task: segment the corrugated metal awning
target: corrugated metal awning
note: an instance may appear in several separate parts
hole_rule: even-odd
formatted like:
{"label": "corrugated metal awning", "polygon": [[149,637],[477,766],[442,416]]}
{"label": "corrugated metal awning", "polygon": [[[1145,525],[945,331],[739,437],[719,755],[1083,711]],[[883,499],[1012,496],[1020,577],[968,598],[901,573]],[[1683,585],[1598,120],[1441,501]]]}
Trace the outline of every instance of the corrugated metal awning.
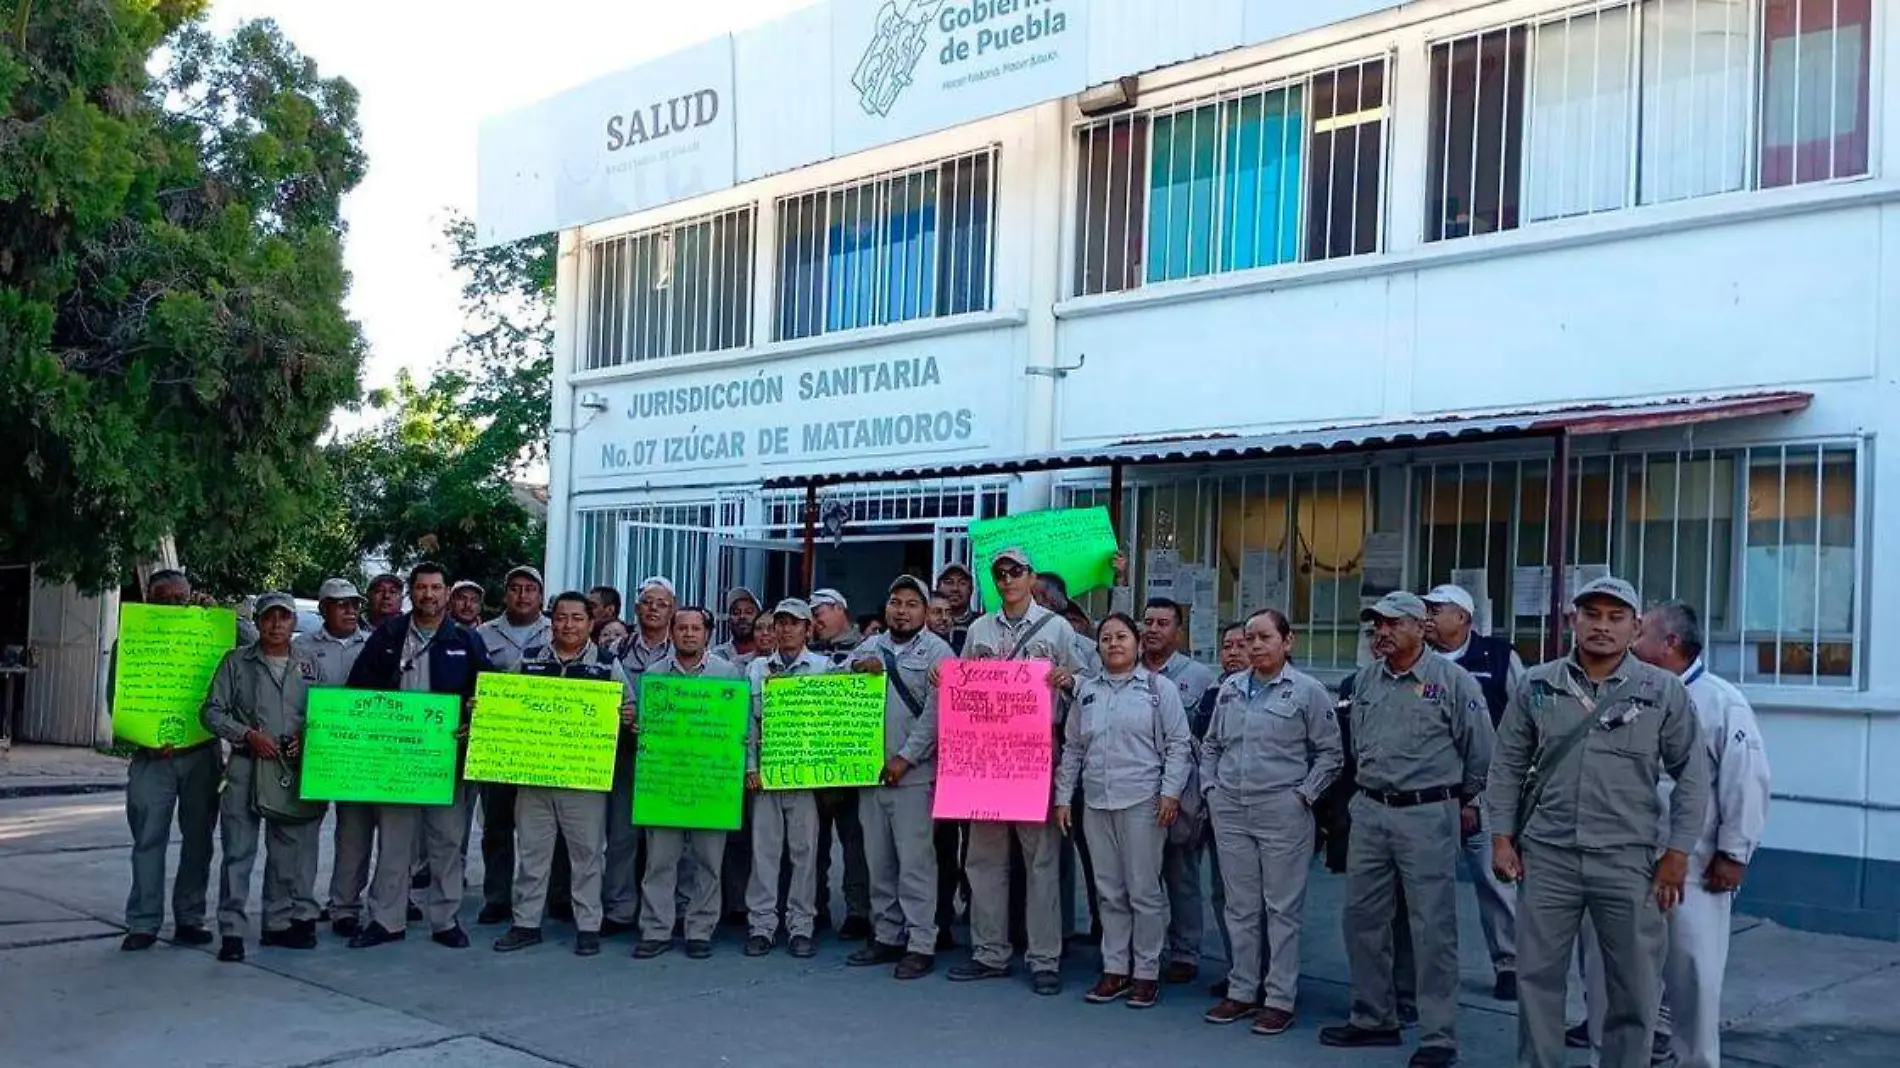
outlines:
{"label": "corrugated metal awning", "polygon": [[1592,404],[1488,414],[1465,414],[1375,423],[1320,426],[1255,435],[1214,435],[1119,442],[1078,450],[930,464],[876,468],[774,478],[764,483],[767,489],[982,476],[1102,467],[1255,460],[1305,455],[1339,454],[1558,435],[1585,436],[1665,428],[1757,416],[1792,414],[1806,409],[1813,399],[1810,393],[1781,391],[1622,404]]}

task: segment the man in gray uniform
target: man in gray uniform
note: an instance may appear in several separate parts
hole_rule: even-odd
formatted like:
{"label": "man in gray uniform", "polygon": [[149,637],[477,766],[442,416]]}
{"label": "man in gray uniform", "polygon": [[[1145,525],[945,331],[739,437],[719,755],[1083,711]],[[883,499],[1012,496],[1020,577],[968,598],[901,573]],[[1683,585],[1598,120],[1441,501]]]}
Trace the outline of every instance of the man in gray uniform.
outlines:
{"label": "man in gray uniform", "polygon": [[[528,649],[547,647],[552,641],[549,621],[543,613],[544,585],[539,571],[523,564],[508,571],[504,581],[504,614],[475,628],[485,647],[493,671],[514,672]],[[518,788],[512,784],[480,783],[479,788],[482,829],[483,891],[484,903],[477,916],[478,926],[511,922],[515,872],[515,812]]]}
{"label": "man in gray uniform", "polygon": [[[837,839],[843,858],[843,887],[847,914],[838,926],[838,937],[846,942],[870,938],[870,885],[863,830],[859,817],[857,788],[828,788],[815,791],[819,817],[819,837],[817,859],[817,930],[829,930],[832,842]],[[861,640],[844,595],[835,589],[823,588],[813,591],[809,601],[813,616],[811,651],[829,659],[834,671],[848,670],[851,655]]]}
{"label": "man in gray uniform", "polygon": [[[341,578],[325,579],[319,591],[319,612],[324,626],[296,637],[292,644],[293,656],[313,672],[312,686],[339,687],[346,686],[349,674],[369,635],[358,628],[362,598],[353,583]],[[374,805],[339,801],[333,805],[333,867],[329,906],[333,933],[344,938],[354,937],[361,929],[361,901],[368,884],[376,827]]]}
{"label": "man in gray uniform", "polygon": [[[201,946],[213,940],[205,926],[206,898],[213,852],[212,835],[217,817],[221,759],[215,738],[184,747],[138,748],[129,762],[125,804],[132,837],[132,885],[125,910],[127,932],[120,949],[137,952],[154,946],[164,913],[164,890],[167,849],[175,813],[181,839],[179,863],[173,886],[172,907],[175,943]],[[152,573],[146,586],[148,604],[184,607],[191,603],[192,587],[186,576],[178,570],[162,570]]]}
{"label": "man in gray uniform", "polygon": [[[647,862],[643,881],[639,939],[632,952],[635,959],[649,959],[670,951],[679,905],[679,871],[683,857],[690,859],[691,871],[683,918],[687,957],[701,960],[711,956],[711,940],[720,915],[721,877],[728,833],[721,831],[650,826],[645,828]],[[642,675],[672,675],[709,679],[743,680],[746,676],[735,664],[706,652],[714,621],[709,610],[690,605],[675,612],[672,628],[672,654],[647,669]],[[637,713],[631,729],[638,731]]]}
{"label": "man in gray uniform", "polygon": [[770,654],[769,641],[762,641],[763,636],[758,633],[758,625],[762,607],[753,592],[743,587],[736,587],[725,594],[725,607],[729,638],[711,649],[710,654],[744,672],[756,657]]}
{"label": "man in gray uniform", "polygon": [[[1710,791],[1708,763],[1685,685],[1674,673],[1644,663],[1629,652],[1640,631],[1640,600],[1629,583],[1609,576],[1586,585],[1576,593],[1572,655],[1534,668],[1512,695],[1500,727],[1497,771],[1487,800],[1497,877],[1507,882],[1523,881],[1519,891],[1519,1064],[1531,1068],[1558,1068],[1567,1063],[1564,1013],[1568,967],[1582,920],[1589,915],[1603,951],[1608,1001],[1600,1063],[1603,1068],[1647,1068],[1659,1000],[1661,971],[1668,944],[1665,914],[1681,901],[1690,853],[1701,837]],[[1658,780],[1664,770],[1677,783],[1669,801],[1665,852],[1656,859],[1657,829],[1663,819]]]}
{"label": "man in gray uniform", "polygon": [[1420,1045],[1409,1060],[1410,1068],[1443,1068],[1457,1061],[1456,1027],[1459,972],[1455,874],[1465,822],[1476,825],[1476,813],[1464,805],[1483,795],[1495,735],[1480,686],[1468,672],[1428,650],[1423,639],[1427,608],[1417,595],[1395,591],[1361,613],[1372,628],[1371,646],[1376,662],[1360,670],[1354,681],[1349,734],[1357,764],[1357,795],[1352,798],[1345,933],[1352,984],[1352,1009],[1349,1023],[1321,1030],[1321,1044],[1343,1047],[1396,1046],[1402,1042],[1394,988],[1392,922],[1401,888],[1414,937],[1421,1028]]}
{"label": "man in gray uniform", "polygon": [[820,675],[832,672],[832,661],[808,649],[812,622],[810,606],[801,599],[783,599],[773,610],[774,654],[755,660],[748,672],[752,699],[752,716],[747,745],[747,790],[751,792],[753,857],[748,893],[749,935],[743,952],[750,957],[770,954],[780,922],[780,868],[787,859],[791,868],[784,895],[783,924],[788,936],[788,953],[801,960],[815,955],[816,857],[818,841],[818,808],[812,789],[764,790],[759,774],[767,684],[770,679],[798,675]]}
{"label": "man in gray uniform", "polygon": [[307,688],[315,682],[316,663],[296,659],[291,648],[296,615],[294,598],[282,592],[260,596],[256,606],[257,642],[226,654],[216,672],[199,717],[204,727],[233,746],[219,808],[223,856],[218,917],[221,939],[219,961],[242,962],[252,870],[259,844],[261,821],[267,834],[261,945],[295,949],[315,949],[319,908],[314,896],[323,806],[311,804],[310,819],[260,812],[255,804],[254,781],[257,776],[281,776],[301,755]]}
{"label": "man in gray uniform", "polygon": [[891,584],[885,611],[886,630],[863,642],[852,655],[854,671],[886,675],[884,744],[887,761],[878,788],[860,791],[860,814],[870,875],[873,931],[866,946],[846,958],[850,966],[872,966],[894,962],[897,980],[918,979],[933,970],[936,950],[938,878],[931,813],[937,740],[938,688],[929,681],[933,669],[954,656],[947,642],[925,629],[929,592],[920,579],[904,574]]}
{"label": "man in gray uniform", "polygon": [[[636,930],[640,897],[642,833],[631,821],[631,814],[637,738],[631,731],[623,731],[619,740],[614,786],[608,800],[607,837],[602,894],[604,917],[601,934],[605,937]],[[619,659],[636,692],[640,673],[674,654],[670,636],[677,603],[674,584],[666,577],[652,576],[642,581],[636,591],[634,613],[637,626],[616,651]]]}
{"label": "man in gray uniform", "polygon": [[[1169,899],[1171,917],[1168,932],[1168,961],[1162,975],[1167,983],[1178,984],[1192,981],[1197,976],[1204,931],[1204,901],[1202,891],[1202,861],[1208,841],[1201,835],[1187,843],[1166,842],[1163,858],[1163,880]],[[1209,668],[1178,651],[1184,622],[1183,606],[1168,598],[1151,598],[1143,612],[1141,666],[1176,685],[1183,709],[1195,710],[1214,683],[1215,677]]]}

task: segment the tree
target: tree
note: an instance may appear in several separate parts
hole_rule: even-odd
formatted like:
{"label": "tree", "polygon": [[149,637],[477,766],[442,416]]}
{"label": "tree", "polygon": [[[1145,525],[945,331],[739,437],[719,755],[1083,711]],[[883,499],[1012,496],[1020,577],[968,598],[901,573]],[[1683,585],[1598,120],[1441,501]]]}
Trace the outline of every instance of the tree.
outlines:
{"label": "tree", "polygon": [[[0,439],[0,451],[13,460],[0,475],[0,560],[37,561],[43,575],[97,588],[114,584],[170,534],[205,586],[227,592],[255,590],[322,506],[319,440],[335,408],[357,400],[364,342],[343,308],[341,199],[364,175],[355,90],[341,79],[326,79],[268,22],[249,23],[220,41],[198,23],[206,0],[0,0]],[[147,72],[162,47],[160,73]]]}

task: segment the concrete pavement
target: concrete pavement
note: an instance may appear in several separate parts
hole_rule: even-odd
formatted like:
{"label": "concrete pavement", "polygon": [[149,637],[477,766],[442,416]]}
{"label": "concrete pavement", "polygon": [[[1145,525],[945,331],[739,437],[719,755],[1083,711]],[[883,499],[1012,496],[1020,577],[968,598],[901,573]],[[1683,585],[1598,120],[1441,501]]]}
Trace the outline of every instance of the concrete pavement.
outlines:
{"label": "concrete pavement", "polygon": [[[688,961],[678,951],[647,963],[630,960],[626,938],[610,940],[598,958],[573,958],[571,929],[550,923],[548,944],[507,957],[489,952],[498,928],[469,928],[475,946],[459,952],[434,946],[418,923],[403,944],[352,952],[325,931],[321,947],[308,953],[251,947],[246,965],[219,965],[208,951],[162,945],[144,954],[123,954],[116,948],[129,869],[122,799],[115,795],[0,800],[0,1063],[30,1066],[202,1065],[497,1066],[649,1064],[856,1065],[928,1059],[933,1065],[1128,1065],[1401,1066],[1410,1049],[1347,1054],[1317,1046],[1315,1030],[1343,1018],[1347,999],[1338,917],[1341,879],[1314,873],[1298,1026],[1274,1040],[1200,1022],[1215,961],[1193,987],[1170,987],[1154,1011],[1088,1006],[1079,997],[1097,966],[1092,951],[1077,950],[1065,964],[1065,996],[1036,999],[1022,979],[953,987],[940,973],[965,955],[945,953],[936,976],[900,985],[882,969],[844,968],[845,947],[825,938],[814,961],[742,958],[736,936],[723,930],[712,961]],[[1900,1055],[1900,945],[1803,934],[1748,919],[1739,922],[1726,999],[1729,1065],[1787,1068],[1893,1068]],[[1466,894],[1462,941],[1464,962],[1463,1064],[1507,1066],[1514,1061],[1515,1019],[1510,1006],[1491,1001],[1482,939]]]}
{"label": "concrete pavement", "polygon": [[0,749],[0,798],[81,794],[120,791],[125,788],[127,759],[88,748],[30,743],[20,743]]}

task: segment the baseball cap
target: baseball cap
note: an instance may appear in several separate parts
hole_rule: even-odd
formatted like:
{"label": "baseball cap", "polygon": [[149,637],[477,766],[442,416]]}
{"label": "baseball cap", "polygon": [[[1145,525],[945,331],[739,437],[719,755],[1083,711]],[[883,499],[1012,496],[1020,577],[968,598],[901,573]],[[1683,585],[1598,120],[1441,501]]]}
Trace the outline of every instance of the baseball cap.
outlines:
{"label": "baseball cap", "polygon": [[974,576],[969,567],[960,562],[952,562],[947,564],[938,571],[936,577],[936,582],[940,584],[945,576],[953,572],[960,573],[969,579],[974,580]]}
{"label": "baseball cap", "polygon": [[809,599],[810,607],[814,609],[827,605],[832,605],[842,609],[848,609],[848,603],[843,594],[833,588],[822,588],[814,591]]}
{"label": "baseball cap", "polygon": [[545,588],[545,584],[541,574],[536,568],[526,565],[520,565],[511,569],[504,577],[504,585],[516,577],[526,577],[532,579],[536,585]]}
{"label": "baseball cap", "polygon": [[810,623],[812,619],[811,609],[805,600],[794,598],[787,598],[780,601],[773,609],[773,616],[788,615]]}
{"label": "baseball cap", "polygon": [[1583,586],[1572,599],[1573,606],[1580,606],[1589,598],[1607,598],[1618,602],[1628,607],[1634,612],[1640,613],[1642,608],[1639,596],[1631,584],[1615,576],[1607,576],[1593,580]]}
{"label": "baseball cap", "polygon": [[361,595],[354,584],[343,578],[330,578],[321,583],[318,600],[362,600]]}
{"label": "baseball cap", "polygon": [[887,592],[893,594],[901,589],[910,589],[917,593],[925,602],[929,601],[931,594],[923,581],[915,576],[908,574],[902,574],[891,583]]}
{"label": "baseball cap", "polygon": [[1033,570],[1033,566],[1025,551],[1017,547],[1007,547],[996,552],[992,558],[990,565],[993,571],[997,565],[1007,562],[1013,562],[1026,569]]}
{"label": "baseball cap", "polygon": [[462,580],[457,582],[451,587],[450,592],[451,596],[456,593],[464,589],[472,589],[485,597],[485,591],[481,584],[472,580]]}
{"label": "baseball cap", "polygon": [[661,589],[670,597],[677,597],[673,583],[667,578],[660,576],[652,576],[643,580],[637,588],[636,598],[651,589]]}
{"label": "baseball cap", "polygon": [[1427,614],[1424,602],[1416,595],[1406,591],[1397,591],[1384,595],[1374,604],[1360,612],[1361,622],[1371,622],[1375,617],[1393,620],[1404,618],[1424,620]]}
{"label": "baseball cap", "polygon": [[367,589],[374,590],[378,585],[387,583],[395,585],[399,591],[403,588],[403,580],[398,576],[392,573],[385,572],[374,576],[367,584]]}
{"label": "baseball cap", "polygon": [[726,594],[724,601],[725,607],[728,612],[742,599],[751,600],[756,606],[760,603],[758,598],[750,589],[743,587],[735,587]]}
{"label": "baseball cap", "polygon": [[1440,604],[1454,605],[1462,609],[1468,614],[1475,614],[1475,602],[1469,592],[1459,585],[1447,583],[1435,587],[1420,599],[1427,605]]}
{"label": "baseball cap", "polygon": [[294,617],[296,613],[295,599],[289,594],[282,592],[270,592],[257,598],[254,611],[254,618],[261,619],[270,611],[274,609],[280,609],[289,613]]}

